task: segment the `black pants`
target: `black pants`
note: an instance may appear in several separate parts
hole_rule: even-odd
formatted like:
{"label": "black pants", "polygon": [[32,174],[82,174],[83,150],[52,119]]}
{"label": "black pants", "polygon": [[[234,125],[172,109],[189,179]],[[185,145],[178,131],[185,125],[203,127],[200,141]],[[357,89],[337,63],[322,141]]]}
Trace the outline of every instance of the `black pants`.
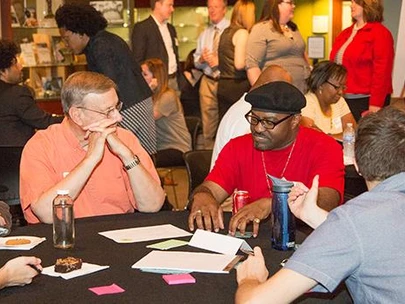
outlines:
{"label": "black pants", "polygon": [[[354,117],[357,122],[360,120],[362,112],[367,111],[369,107],[369,97],[366,97],[362,98],[345,98],[346,101]],[[391,97],[390,95],[387,95],[385,99],[384,106],[384,107],[389,105]]]}

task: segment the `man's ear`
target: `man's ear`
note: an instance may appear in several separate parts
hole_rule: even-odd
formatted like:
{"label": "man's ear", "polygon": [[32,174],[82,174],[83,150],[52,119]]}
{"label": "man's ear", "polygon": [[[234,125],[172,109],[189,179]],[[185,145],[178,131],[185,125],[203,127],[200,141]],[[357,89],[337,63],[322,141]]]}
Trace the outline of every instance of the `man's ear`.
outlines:
{"label": "man's ear", "polygon": [[70,119],[75,123],[80,126],[84,125],[83,124],[82,117],[82,113],[80,109],[76,107],[72,106],[68,111]]}
{"label": "man's ear", "polygon": [[301,116],[302,118],[301,114],[297,114],[292,117],[292,121],[291,125],[292,129],[293,129],[297,128],[300,124],[301,120]]}

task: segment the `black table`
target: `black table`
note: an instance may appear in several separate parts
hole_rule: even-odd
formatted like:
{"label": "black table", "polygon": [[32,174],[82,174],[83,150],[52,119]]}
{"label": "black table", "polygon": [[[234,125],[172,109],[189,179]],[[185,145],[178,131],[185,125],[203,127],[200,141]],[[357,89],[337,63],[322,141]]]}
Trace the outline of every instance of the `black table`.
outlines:
{"label": "black table", "polygon": [[[155,243],[161,240],[129,244],[119,244],[98,234],[98,232],[109,230],[156,225],[170,223],[180,228],[187,229],[188,211],[175,212],[166,211],[153,214],[144,214],[140,213],[97,217],[80,219],[76,220],[76,245],[74,249],[68,250],[55,249],[52,243],[52,225],[40,224],[17,228],[13,230],[11,235],[28,235],[46,237],[46,241],[29,251],[0,250],[0,266],[10,259],[22,255],[34,255],[41,258],[44,267],[54,264],[56,258],[63,257],[70,255],[82,258],[85,262],[103,265],[110,265],[109,269],[69,280],[42,275],[37,276],[31,284],[24,287],[10,287],[0,291],[0,303],[7,303],[183,303],[233,303],[237,284],[234,269],[228,274],[216,274],[192,273],[197,280],[196,284],[170,286],[165,283],[160,274],[146,273],[130,267],[150,251],[146,245]],[[279,263],[290,256],[293,252],[284,252],[271,249],[269,222],[262,222],[258,239],[249,238],[248,243],[252,246],[260,245],[263,249],[267,265],[271,274],[275,273],[280,268]],[[343,288],[335,295],[311,294],[299,299],[298,303],[352,303],[347,291]],[[109,295],[98,296],[87,289],[91,287],[110,285],[114,283],[125,289],[124,293]],[[186,246],[182,246],[171,250],[198,251],[202,250]],[[301,242],[307,234],[297,230],[297,241]],[[231,215],[226,214],[226,223]],[[186,236],[183,240],[190,240]]]}

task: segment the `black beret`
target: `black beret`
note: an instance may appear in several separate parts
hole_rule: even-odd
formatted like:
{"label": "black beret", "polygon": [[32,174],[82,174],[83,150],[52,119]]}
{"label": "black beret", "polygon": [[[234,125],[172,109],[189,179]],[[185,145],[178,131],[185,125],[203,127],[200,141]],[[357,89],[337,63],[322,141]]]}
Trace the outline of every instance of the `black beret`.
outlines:
{"label": "black beret", "polygon": [[252,90],[245,96],[245,100],[251,104],[253,109],[268,112],[291,114],[295,114],[300,113],[302,108],[304,108],[306,104],[306,100],[303,94],[295,86],[283,81],[277,81],[273,82],[270,82]]}

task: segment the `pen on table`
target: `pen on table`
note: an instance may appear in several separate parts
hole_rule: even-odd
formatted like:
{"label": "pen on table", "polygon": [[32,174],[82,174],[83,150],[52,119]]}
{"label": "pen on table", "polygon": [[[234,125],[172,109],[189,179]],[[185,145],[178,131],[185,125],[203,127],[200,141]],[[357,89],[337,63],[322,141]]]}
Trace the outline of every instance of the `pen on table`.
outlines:
{"label": "pen on table", "polygon": [[28,264],[28,266],[29,266],[36,271],[37,271],[38,274],[41,274],[42,272],[42,270],[37,267],[37,266],[32,264]]}

